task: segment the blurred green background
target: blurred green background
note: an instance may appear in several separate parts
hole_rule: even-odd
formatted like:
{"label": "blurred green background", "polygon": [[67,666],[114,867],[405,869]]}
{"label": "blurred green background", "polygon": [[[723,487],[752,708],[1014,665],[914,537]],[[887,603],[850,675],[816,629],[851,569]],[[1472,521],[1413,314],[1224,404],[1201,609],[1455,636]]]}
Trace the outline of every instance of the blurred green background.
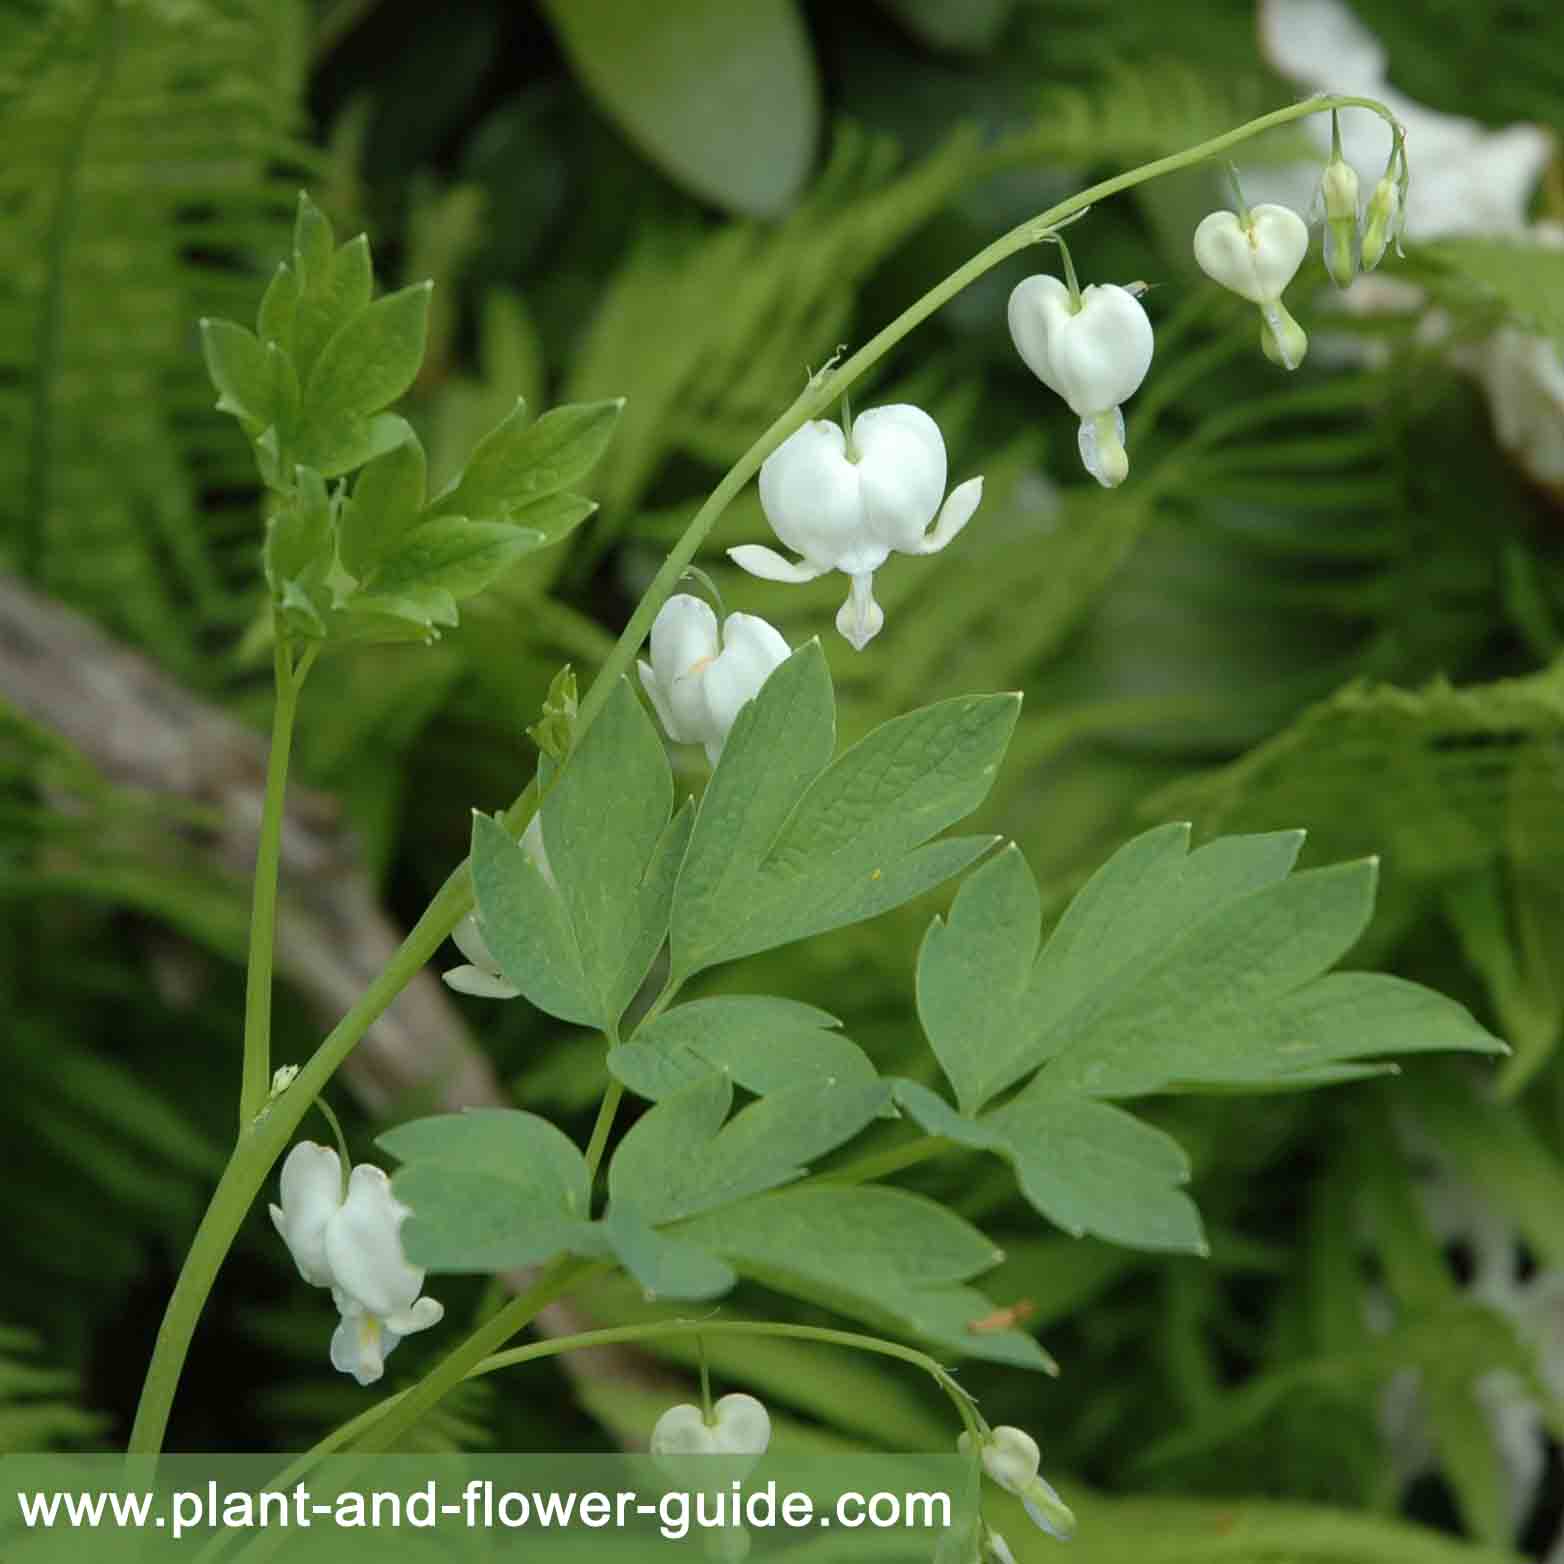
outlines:
{"label": "blurred green background", "polygon": [[[235,1106],[259,732],[269,705],[257,491],[242,438],[213,408],[195,333],[203,314],[250,319],[306,186],[344,236],[367,228],[386,281],[437,280],[431,349],[410,406],[440,483],[511,403],[627,396],[621,431],[590,487],[602,510],[567,546],[526,560],[434,647],[348,651],[322,662],[304,699],[275,1055],[301,1060],[465,850],[471,809],[507,804],[534,763],[526,729],[563,661],[589,678],[669,545],[724,470],[842,343],[857,344],[999,232],[1087,182],[1219,133],[1298,94],[1263,55],[1253,0],[452,0],[10,0],[0,20],[0,982],[4,1019],[0,1449],[122,1442],[162,1305],[222,1160]],[[908,706],[963,691],[1024,688],[1027,706],[981,825],[1021,841],[1054,910],[1115,845],[1152,822],[1188,817],[1199,833],[1306,826],[1311,861],[1381,854],[1381,911],[1351,964],[1404,972],[1460,998],[1516,1050],[1500,1069],[1420,1061],[1394,1079],[1308,1095],[1154,1104],[1195,1158],[1212,1260],[1156,1258],[1042,1231],[998,1167],[953,1158],[908,1177],[1000,1237],[1009,1259],[990,1281],[1064,1366],[1056,1382],[974,1365],[963,1374],[991,1419],[1029,1426],[1082,1517],[1087,1558],[1425,1559],[1564,1548],[1564,1068],[1564,481],[1534,457],[1564,435],[1564,255],[1518,227],[1519,249],[1416,243],[1382,270],[1417,286],[1391,314],[1339,310],[1312,255],[1293,294],[1315,351],[1291,379],[1259,357],[1252,311],[1198,277],[1187,236],[1224,194],[1218,170],[1195,169],[1098,208],[1070,234],[1081,280],[1146,281],[1159,350],[1130,418],[1131,481],[1104,493],[1079,470],[1073,417],[1015,358],[1003,319],[1007,290],[1054,255],[1017,258],[959,297],[884,362],[854,404],[912,399],[939,417],[956,479],[986,474],[982,511],[945,556],[894,562],[877,581],[889,628],[862,656],[826,635],[847,740]],[[259,1213],[221,1276],[176,1408],[170,1443],[180,1449],[299,1449],[367,1402],[324,1361],[329,1322]],[[496,1092],[583,1133],[605,1078],[597,1050],[526,1006],[458,1001],[430,981],[333,1093],[360,1156],[387,1121]],[[1401,92],[1487,127],[1564,124],[1564,14],[1546,0],[1360,0]],[[427,1447],[594,1448],[641,1437],[685,1369],[629,1357],[571,1376],[545,1365],[473,1387],[420,1428]],[[915,945],[937,901],[753,961],[715,981],[827,1005],[888,1072],[927,1069],[910,1001]],[[767,1396],[798,1446],[933,1447],[950,1436],[938,1407],[900,1373],[808,1351],[719,1355],[722,1382]],[[752,489],[717,527],[705,562],[730,607],[766,613],[795,642],[829,629],[837,585],[779,590],[737,575],[721,550],[766,535]],[[1564,178],[1552,163],[1517,223],[1564,219]],[[478,1282],[439,1281],[455,1323],[494,1303]],[[1256,170],[1312,154],[1292,132],[1245,151]],[[828,1314],[746,1289],[733,1309],[826,1320]],[[394,1386],[441,1350],[431,1331],[392,1360]],[[586,1301],[604,1324],[647,1312],[624,1291]],[[1520,455],[1504,421],[1517,404],[1544,423]],[[1445,1542],[1387,1524],[1401,1514],[1448,1533]]]}

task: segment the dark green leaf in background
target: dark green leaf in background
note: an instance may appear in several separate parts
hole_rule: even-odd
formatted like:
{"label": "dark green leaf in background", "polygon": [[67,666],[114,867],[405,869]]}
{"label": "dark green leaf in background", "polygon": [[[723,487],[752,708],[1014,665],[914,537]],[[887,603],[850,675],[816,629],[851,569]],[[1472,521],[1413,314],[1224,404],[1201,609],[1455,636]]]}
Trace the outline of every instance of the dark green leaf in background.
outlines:
{"label": "dark green leaf in background", "polygon": [[747,216],[776,217],[801,188],[813,160],[821,118],[820,87],[804,21],[795,0],[751,0],[739,7],[726,0],[659,0],[658,4],[624,5],[618,0],[549,0],[547,10],[569,55],[600,104],[665,171],[698,196]]}

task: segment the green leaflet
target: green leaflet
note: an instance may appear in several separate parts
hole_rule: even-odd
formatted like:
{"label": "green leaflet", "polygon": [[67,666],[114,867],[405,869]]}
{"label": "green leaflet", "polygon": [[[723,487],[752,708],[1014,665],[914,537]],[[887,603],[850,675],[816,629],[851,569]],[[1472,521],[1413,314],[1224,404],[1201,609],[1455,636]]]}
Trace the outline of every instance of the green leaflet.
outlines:
{"label": "green leaflet", "polygon": [[385,408],[411,388],[423,358],[431,283],[418,283],[388,295],[351,314],[326,341],[303,383],[302,417],[307,421],[333,416],[366,417]]}
{"label": "green leaflet", "polygon": [[557,407],[529,424],[524,403],[519,402],[493,431],[480,440],[462,473],[433,504],[436,513],[517,520],[511,513],[578,483],[592,471],[611,441],[624,405],[622,399]]}
{"label": "green leaflet", "polygon": [[801,1176],[809,1163],[851,1139],[885,1105],[888,1090],[883,1084],[809,1083],[771,1094],[729,1118],[733,1089],[726,1075],[713,1073],[657,1105],[636,1122],[620,1143],[609,1166],[608,1187],[612,1202],[632,1205],[641,1219],[656,1226],[723,1207]]}
{"label": "green leaflet", "polygon": [[409,428],[408,437],[366,465],[359,474],[339,525],[339,556],[343,567],[363,582],[414,526],[424,506],[428,467],[422,446]]}
{"label": "green leaflet", "polygon": [[718,1253],[744,1276],[881,1326],[914,1336],[966,1356],[1048,1370],[1053,1365],[1032,1338],[1016,1330],[974,1332],[968,1327],[993,1312],[991,1302],[966,1283],[1004,1257],[980,1231],[933,1201],[906,1191],[875,1186],[835,1187],[827,1185],[769,1194],[704,1215],[679,1227],[679,1234]]}
{"label": "green leaflet", "polygon": [[220,395],[217,408],[256,426],[256,431],[275,421],[277,410],[276,382],[267,350],[254,334],[236,323],[218,319],[201,321],[202,346],[209,374]]}
{"label": "green leaflet", "polygon": [[576,1253],[599,1254],[618,1261],[639,1286],[644,1300],[670,1299],[701,1300],[719,1296],[732,1288],[738,1279],[732,1269],[707,1249],[684,1238],[657,1232],[644,1223],[632,1202],[620,1200],[613,1203],[600,1221],[584,1228],[575,1241]]}
{"label": "green leaflet", "polygon": [[[1462,1006],[1413,984],[1378,974],[1322,974],[1356,942],[1371,912],[1375,871],[1371,861],[1293,873],[1301,832],[1222,838],[1190,853],[1187,826],[1173,824],[1143,834],[1121,848],[1078,894],[1039,950],[1040,898],[1019,850],[1001,853],[966,880],[946,920],[935,919],[920,954],[916,989],[921,1020],[958,1100],[959,1114],[926,1088],[898,1082],[896,1098],[928,1131],[1007,1158],[1028,1201],[1065,1229],[1147,1249],[1203,1248],[1196,1210],[1180,1188],[1189,1173],[1183,1154],[1168,1137],[1101,1100],[1172,1090],[1295,1088],[1364,1074],[1363,1059],[1390,1052],[1503,1051]],[[1030,1076],[1017,1096],[981,1113],[996,1095]]]}
{"label": "green leaflet", "polygon": [[834,761],[834,699],[819,644],[811,641],[774,672],[737,719],[700,807],[674,895],[672,966],[680,979],[715,964],[864,919],[907,901],[964,868],[990,844],[986,837],[929,843],[931,837],[975,808],[988,793],[1014,723],[1020,697],[1003,695],[947,700],[888,722]]}
{"label": "green leaflet", "polygon": [[689,805],[672,818],[673,785],[664,747],[625,681],[621,681],[542,808],[542,833],[553,883],[495,821],[479,815],[474,821],[473,872],[479,916],[489,945],[505,974],[536,1005],[554,1015],[616,1035],[619,1017],[635,994],[667,932],[669,899],[692,819]]}
{"label": "green leaflet", "polygon": [[544,541],[541,534],[505,523],[470,521],[460,517],[439,517],[412,528],[375,573],[368,586],[375,594],[392,596],[440,590],[459,600],[483,590],[521,557],[536,550]]}
{"label": "green leaflet", "polygon": [[874,1066],[860,1048],[835,1030],[841,1024],[827,1013],[791,1000],[758,996],[728,996],[697,1000],[674,1008],[638,1029],[632,1041],[612,1049],[607,1060],[612,1074],[637,1094],[655,1102],[678,1092],[717,1070],[745,1089],[760,1096],[811,1081],[832,1081],[852,1085],[869,1085],[878,1078]]}
{"label": "green leaflet", "polygon": [[489,1271],[541,1262],[569,1245],[589,1211],[589,1181],[584,1158],[572,1142],[546,1119],[517,1110],[479,1109],[409,1122],[381,1135],[376,1143],[405,1165],[393,1177],[393,1191],[413,1211],[401,1230],[407,1255],[413,1263],[438,1272]]}

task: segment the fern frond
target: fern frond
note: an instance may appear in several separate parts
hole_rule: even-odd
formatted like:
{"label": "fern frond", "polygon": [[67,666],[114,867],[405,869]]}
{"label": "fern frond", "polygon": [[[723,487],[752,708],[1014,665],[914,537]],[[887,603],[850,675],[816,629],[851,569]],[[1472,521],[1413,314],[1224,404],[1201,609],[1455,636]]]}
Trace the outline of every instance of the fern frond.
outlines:
{"label": "fern frond", "polygon": [[725,466],[800,392],[811,370],[820,368],[842,343],[862,279],[913,231],[934,216],[978,169],[981,153],[975,138],[961,133],[928,158],[893,179],[894,144],[844,127],[813,191],[779,227],[737,222],[710,232],[664,225],[650,230],[621,269],[594,321],[567,391],[571,400],[623,393],[629,400],[615,445],[598,476],[606,517],[622,524],[661,461],[677,446]]}
{"label": "fern frond", "polygon": [[79,1405],[79,1382],[74,1374],[39,1361],[40,1343],[32,1333],[0,1324],[0,1454],[80,1446],[101,1437],[109,1420]]}
{"label": "fern frond", "polygon": [[0,130],[8,150],[0,180],[0,429],[0,549],[33,581],[116,627],[193,679],[211,678],[201,654],[202,632],[233,629],[253,588],[254,514],[248,503],[243,531],[203,520],[203,488],[226,488],[239,472],[240,442],[212,410],[193,336],[197,317],[253,306],[256,267],[283,247],[294,184],[281,170],[308,166],[311,156],[293,139],[303,64],[303,9],[292,0],[199,0],[176,6],[153,0],[41,0],[10,20],[13,47],[0,53]]}
{"label": "fern frond", "polygon": [[[1000,148],[995,161],[1017,165],[1035,161],[1063,164],[1128,164],[1166,154],[1220,134],[1276,105],[1254,74],[1242,73],[1220,74],[1177,59],[1151,58],[1127,65],[1122,59],[1112,62],[1098,79],[1079,86],[1052,81],[1042,94],[1035,122]],[[1281,158],[1300,145],[1296,137],[1266,142],[1264,155]],[[1245,149],[1246,158],[1256,156],[1253,147]]]}

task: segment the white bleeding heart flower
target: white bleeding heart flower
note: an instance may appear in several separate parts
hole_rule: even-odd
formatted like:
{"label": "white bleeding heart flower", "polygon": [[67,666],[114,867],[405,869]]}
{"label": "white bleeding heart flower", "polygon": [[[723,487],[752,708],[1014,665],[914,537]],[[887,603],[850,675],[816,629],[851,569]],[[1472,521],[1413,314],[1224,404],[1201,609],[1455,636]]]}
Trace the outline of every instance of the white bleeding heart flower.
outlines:
{"label": "white bleeding heart flower", "polygon": [[757,695],[770,674],[791,655],[791,649],[777,629],[755,615],[731,613],[719,628],[715,613],[704,601],[685,593],[671,596],[657,615],[650,636],[651,660],[637,663],[642,684],[668,735],[676,743],[701,743],[714,766],[741,708]]}
{"label": "white bleeding heart flower", "polygon": [[769,1446],[772,1428],[768,1412],[758,1398],[736,1391],[720,1398],[713,1406],[709,1424],[698,1406],[686,1403],[673,1406],[661,1415],[652,1432],[648,1446],[653,1457],[672,1458],[711,1455],[759,1458]]}
{"label": "white bleeding heart flower", "polygon": [[1309,243],[1308,226],[1295,210],[1278,204],[1260,203],[1242,217],[1230,211],[1212,212],[1199,223],[1194,236],[1194,256],[1201,269],[1213,280],[1260,307],[1262,319],[1261,342],[1268,357],[1290,370],[1298,367],[1307,351],[1307,337],[1280,298],[1305,258]]}
{"label": "white bleeding heart flower", "polygon": [[385,1171],[367,1163],[354,1167],[344,1189],[341,1160],[334,1149],[303,1141],[292,1149],[281,1170],[281,1205],[270,1205],[270,1215],[306,1283],[330,1288],[342,1319],[330,1345],[333,1365],[366,1385],[381,1378],[385,1356],[406,1336],[436,1324],[443,1316],[443,1306],[431,1297],[419,1297],[426,1272],[406,1261],[399,1230],[410,1211],[393,1197]]}
{"label": "white bleeding heart flower", "polygon": [[1008,324],[1018,353],[1035,375],[1064,399],[1081,421],[1079,443],[1085,468],[1105,487],[1116,487],[1129,474],[1121,406],[1139,388],[1150,366],[1154,344],[1151,324],[1137,296],[1118,285],[1089,285],[1075,298],[1063,280],[1041,273],[1022,280],[1009,295]]}
{"label": "white bleeding heart flower", "polygon": [[982,477],[969,479],[945,495],[948,456],[935,420],[915,406],[899,404],[867,410],[852,421],[850,435],[832,420],[812,420],[793,433],[762,465],[758,483],[762,507],[779,540],[803,557],[795,563],[767,546],[747,545],[728,550],[734,562],[753,576],[796,584],[838,569],[851,579],[850,595],[835,619],[839,631],[859,651],[883,628],[884,613],[873,597],[872,577],[893,552],[924,556],[944,549],[970,520],[981,499]]}
{"label": "white bleeding heart flower", "polygon": [[[468,913],[453,930],[451,936],[467,963],[447,970],[442,975],[443,981],[453,990],[480,998],[515,999],[522,991],[504,976],[489,947],[476,913]],[[551,889],[557,889],[557,883],[548,860],[542,833],[541,815],[536,813],[521,837],[523,851]]]}
{"label": "white bleeding heart flower", "polygon": [[[1021,1499],[1027,1514],[1040,1529],[1061,1540],[1067,1540],[1074,1534],[1075,1516],[1050,1484],[1039,1475],[1040,1451],[1035,1441],[1023,1430],[1003,1424],[991,1430],[978,1449],[984,1471],[1001,1488]],[[971,1456],[973,1443],[970,1433],[963,1433],[957,1441],[961,1454]]]}

